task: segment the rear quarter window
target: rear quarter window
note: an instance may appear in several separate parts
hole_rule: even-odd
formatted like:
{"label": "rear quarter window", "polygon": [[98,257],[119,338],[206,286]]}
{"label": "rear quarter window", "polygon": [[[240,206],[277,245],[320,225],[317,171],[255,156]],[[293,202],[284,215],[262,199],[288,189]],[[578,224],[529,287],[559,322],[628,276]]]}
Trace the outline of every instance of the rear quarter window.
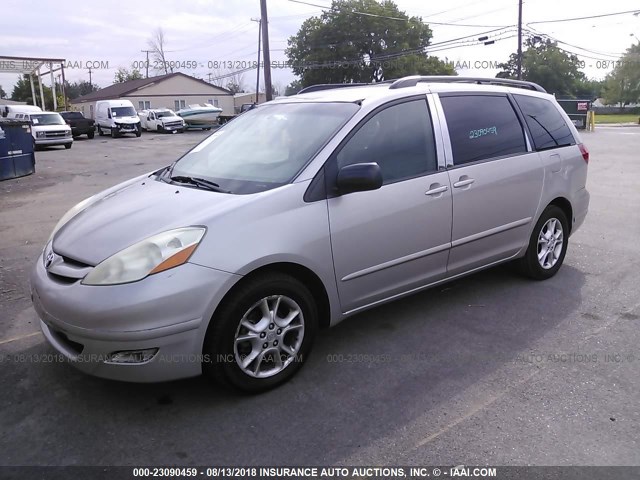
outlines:
{"label": "rear quarter window", "polygon": [[446,118],[452,149],[454,165],[459,165],[494,158],[526,152],[527,148],[523,129],[509,100],[506,96],[480,95],[462,95],[458,96],[444,96],[440,98]]}
{"label": "rear quarter window", "polygon": [[576,143],[572,133],[564,118],[550,100],[526,95],[513,95],[525,119],[527,125],[531,134],[533,143],[536,150],[542,150],[575,144]]}

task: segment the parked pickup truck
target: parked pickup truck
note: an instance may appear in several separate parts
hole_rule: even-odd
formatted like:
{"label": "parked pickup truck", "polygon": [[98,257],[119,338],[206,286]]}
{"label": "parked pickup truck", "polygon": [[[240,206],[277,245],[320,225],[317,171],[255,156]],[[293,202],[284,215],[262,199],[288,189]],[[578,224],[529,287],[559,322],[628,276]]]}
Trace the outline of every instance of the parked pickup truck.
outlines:
{"label": "parked pickup truck", "polygon": [[147,131],[170,132],[178,132],[183,133],[185,129],[185,123],[183,119],[175,114],[171,109],[150,109],[148,110],[144,110],[138,113],[141,123],[141,128]]}
{"label": "parked pickup truck", "polygon": [[218,120],[221,125],[226,123],[232,120],[243,113],[244,113],[257,107],[257,103],[246,103],[241,105],[238,113],[233,115],[219,115]]}
{"label": "parked pickup truck", "polygon": [[81,135],[86,134],[89,139],[93,139],[95,130],[94,120],[85,118],[81,112],[69,111],[65,111],[60,113],[64,120],[71,128],[73,137],[75,138]]}

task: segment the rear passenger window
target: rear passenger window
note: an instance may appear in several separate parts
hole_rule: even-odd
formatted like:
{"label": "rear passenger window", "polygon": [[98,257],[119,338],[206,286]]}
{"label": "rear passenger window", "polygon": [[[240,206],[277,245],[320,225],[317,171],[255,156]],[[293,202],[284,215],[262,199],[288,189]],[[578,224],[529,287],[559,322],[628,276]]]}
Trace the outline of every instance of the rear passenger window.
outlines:
{"label": "rear passenger window", "polygon": [[376,162],[381,168],[384,184],[414,177],[437,170],[437,163],[433,129],[427,106],[426,100],[416,100],[388,107],[371,117],[353,136],[337,155],[337,167],[341,168],[349,164]]}
{"label": "rear passenger window", "polygon": [[528,127],[531,133],[535,149],[540,150],[575,144],[575,140],[571,131],[567,125],[563,117],[552,102],[543,98],[521,95],[513,95],[523,114]]}
{"label": "rear passenger window", "polygon": [[441,99],[448,127],[452,148],[454,165],[458,165],[491,158],[526,152],[526,144],[523,130],[514,109],[506,96],[465,95],[463,96],[445,96]]}

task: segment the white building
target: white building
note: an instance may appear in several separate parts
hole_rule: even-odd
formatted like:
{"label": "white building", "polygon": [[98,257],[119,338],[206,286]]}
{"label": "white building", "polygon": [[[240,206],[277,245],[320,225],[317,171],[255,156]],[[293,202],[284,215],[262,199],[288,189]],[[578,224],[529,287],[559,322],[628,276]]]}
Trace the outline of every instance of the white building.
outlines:
{"label": "white building", "polygon": [[110,100],[123,99],[130,100],[138,111],[151,108],[168,108],[176,111],[190,104],[208,103],[223,109],[223,115],[234,115],[234,97],[230,91],[182,73],[178,72],[159,76],[118,83],[75,99],[70,101],[72,110],[80,111],[88,118],[94,118],[95,103],[100,100]]}

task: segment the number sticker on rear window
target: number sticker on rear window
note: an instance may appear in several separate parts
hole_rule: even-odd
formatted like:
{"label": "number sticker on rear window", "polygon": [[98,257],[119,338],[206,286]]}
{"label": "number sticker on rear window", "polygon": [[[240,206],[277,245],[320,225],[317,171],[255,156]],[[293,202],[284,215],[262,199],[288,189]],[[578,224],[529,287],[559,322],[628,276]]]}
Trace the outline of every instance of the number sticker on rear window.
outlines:
{"label": "number sticker on rear window", "polygon": [[482,129],[470,130],[469,134],[469,138],[472,139],[481,137],[490,134],[497,135],[497,129],[496,125],[491,127],[483,128]]}

